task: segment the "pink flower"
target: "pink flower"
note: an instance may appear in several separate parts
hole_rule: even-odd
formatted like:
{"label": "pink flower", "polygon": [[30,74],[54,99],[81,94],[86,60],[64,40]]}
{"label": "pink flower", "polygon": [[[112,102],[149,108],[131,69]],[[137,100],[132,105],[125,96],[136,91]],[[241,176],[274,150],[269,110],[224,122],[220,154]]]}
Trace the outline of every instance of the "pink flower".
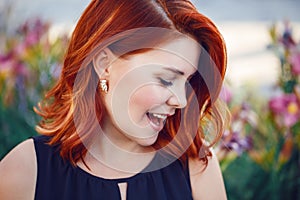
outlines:
{"label": "pink flower", "polygon": [[44,34],[47,33],[47,32],[49,28],[49,24],[47,23],[42,22],[41,20],[37,18],[38,19],[33,19],[26,21],[23,25],[22,24],[18,30],[19,33],[24,36],[24,42],[25,46],[32,46],[38,43]]}
{"label": "pink flower", "polygon": [[271,110],[279,120],[279,123],[287,127],[291,127],[292,126],[299,121],[300,117],[300,107],[299,103],[295,94],[283,94],[283,95],[272,98],[269,102],[269,106]]}
{"label": "pink flower", "polygon": [[300,52],[295,52],[297,53],[292,54],[289,60],[292,66],[292,72],[296,75],[300,75]]}
{"label": "pink flower", "polygon": [[18,43],[13,50],[14,51],[13,53],[17,55],[19,56],[17,57],[23,57],[21,56],[25,55],[27,46],[25,42],[21,41],[23,42]]}
{"label": "pink flower", "polygon": [[12,69],[11,65],[12,66],[16,63],[13,60],[5,59],[1,56],[3,55],[0,55],[0,75],[1,73],[4,74],[10,74],[11,72],[11,67]]}
{"label": "pink flower", "polygon": [[0,55],[0,73],[8,74],[10,76],[27,76],[29,73],[27,68],[26,65],[16,58],[14,56],[13,52],[10,53],[5,55]]}
{"label": "pink flower", "polygon": [[222,86],[219,97],[226,103],[227,103],[227,104],[231,102],[232,98],[232,94],[231,92],[227,87],[223,86]]}
{"label": "pink flower", "polygon": [[35,44],[39,42],[39,38],[40,39],[38,34],[34,32],[31,32],[27,34],[25,39],[25,43],[29,46],[35,45]]}

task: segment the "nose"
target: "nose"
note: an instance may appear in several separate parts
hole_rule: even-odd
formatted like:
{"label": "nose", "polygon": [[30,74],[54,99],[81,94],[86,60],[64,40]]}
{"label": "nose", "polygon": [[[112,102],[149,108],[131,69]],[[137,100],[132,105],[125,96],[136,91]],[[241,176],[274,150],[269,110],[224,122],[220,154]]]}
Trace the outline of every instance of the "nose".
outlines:
{"label": "nose", "polygon": [[186,93],[185,88],[179,89],[179,87],[177,91],[176,89],[171,91],[169,92],[171,92],[170,96],[167,101],[167,104],[173,107],[178,108],[184,108],[187,104]]}

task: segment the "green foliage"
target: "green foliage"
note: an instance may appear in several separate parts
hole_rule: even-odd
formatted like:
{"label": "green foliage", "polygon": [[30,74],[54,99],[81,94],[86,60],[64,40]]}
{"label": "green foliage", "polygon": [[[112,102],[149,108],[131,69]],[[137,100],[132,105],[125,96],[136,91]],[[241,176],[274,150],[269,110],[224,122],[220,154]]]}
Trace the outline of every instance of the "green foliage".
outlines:
{"label": "green foliage", "polygon": [[223,172],[226,187],[227,191],[228,199],[233,200],[254,200],[263,200],[267,199],[270,200],[278,200],[285,199],[290,200],[299,199],[300,195],[299,186],[300,188],[299,171],[299,166],[297,162],[300,156],[299,151],[294,150],[291,159],[279,170],[274,167],[268,170],[263,169],[262,166],[257,163],[246,153],[239,157],[234,160]]}
{"label": "green foliage", "polygon": [[2,106],[2,103],[0,106],[0,160],[15,146],[22,141],[36,134],[36,133],[33,126],[27,122],[22,113],[18,112],[18,110],[11,108],[6,108]]}

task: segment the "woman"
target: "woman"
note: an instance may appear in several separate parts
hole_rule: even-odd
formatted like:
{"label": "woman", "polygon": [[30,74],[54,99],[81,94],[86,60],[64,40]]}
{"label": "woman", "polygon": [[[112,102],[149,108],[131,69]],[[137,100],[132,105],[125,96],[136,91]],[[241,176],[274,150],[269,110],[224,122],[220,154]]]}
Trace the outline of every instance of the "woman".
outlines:
{"label": "woman", "polygon": [[132,0],[128,1],[106,0],[92,0],[82,15],[72,35],[59,81],[48,93],[45,99],[35,111],[44,118],[36,129],[42,135],[27,140],[17,146],[0,162],[0,199],[178,199],[227,199],[217,157],[212,154],[210,148],[220,137],[224,127],[224,120],[217,99],[226,69],[226,49],[220,33],[211,21],[199,13],[188,0]]}

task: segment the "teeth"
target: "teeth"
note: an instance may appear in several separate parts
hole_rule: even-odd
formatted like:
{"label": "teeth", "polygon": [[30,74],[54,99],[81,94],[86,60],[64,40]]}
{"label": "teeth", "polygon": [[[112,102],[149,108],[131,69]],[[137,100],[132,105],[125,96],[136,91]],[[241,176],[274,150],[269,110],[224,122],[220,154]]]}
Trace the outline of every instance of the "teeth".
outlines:
{"label": "teeth", "polygon": [[166,119],[168,117],[166,115],[158,114],[153,113],[152,115],[155,117],[162,119]]}

